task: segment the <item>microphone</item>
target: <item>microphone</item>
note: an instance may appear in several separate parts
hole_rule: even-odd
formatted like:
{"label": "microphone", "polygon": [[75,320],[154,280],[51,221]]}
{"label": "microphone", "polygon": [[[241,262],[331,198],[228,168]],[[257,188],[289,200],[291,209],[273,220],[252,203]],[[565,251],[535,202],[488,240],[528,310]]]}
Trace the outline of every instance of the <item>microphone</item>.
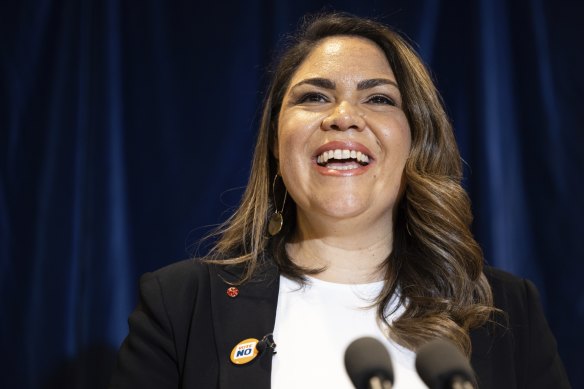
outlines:
{"label": "microphone", "polygon": [[430,342],[421,347],[417,354],[415,363],[416,369],[420,377],[427,386],[431,389],[474,389],[474,373],[467,358],[449,341],[438,339]]}
{"label": "microphone", "polygon": [[362,337],[352,342],[346,349],[344,359],[347,372],[356,389],[392,389],[394,377],[390,356],[386,348],[381,342],[374,338],[370,337]]}

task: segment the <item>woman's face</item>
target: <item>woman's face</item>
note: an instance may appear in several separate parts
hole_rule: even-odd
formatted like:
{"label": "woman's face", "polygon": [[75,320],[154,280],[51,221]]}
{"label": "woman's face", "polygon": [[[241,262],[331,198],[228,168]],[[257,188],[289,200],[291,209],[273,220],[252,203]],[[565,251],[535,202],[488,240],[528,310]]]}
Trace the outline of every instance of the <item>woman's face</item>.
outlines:
{"label": "woman's face", "polygon": [[401,192],[403,170],[411,145],[410,128],[402,107],[401,95],[393,72],[382,50],[371,41],[358,37],[338,36],[325,39],[315,47],[293,76],[284,97],[279,117],[277,144],[274,151],[286,188],[296,204],[299,217],[333,219],[359,218],[369,224],[384,220],[391,223],[394,208]]}

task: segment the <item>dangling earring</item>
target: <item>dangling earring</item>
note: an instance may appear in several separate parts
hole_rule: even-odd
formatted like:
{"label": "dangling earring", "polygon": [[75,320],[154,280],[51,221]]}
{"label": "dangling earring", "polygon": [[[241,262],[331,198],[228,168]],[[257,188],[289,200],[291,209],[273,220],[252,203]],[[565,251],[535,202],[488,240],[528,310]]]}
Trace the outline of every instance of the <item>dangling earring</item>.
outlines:
{"label": "dangling earring", "polygon": [[269,220],[268,229],[269,235],[273,236],[277,235],[281,230],[283,225],[283,217],[282,215],[284,208],[287,196],[287,189],[285,189],[284,199],[283,202],[282,207],[279,212],[276,205],[275,184],[277,179],[279,175],[277,173],[273,181],[272,191],[273,197],[273,201],[275,212],[271,216]]}

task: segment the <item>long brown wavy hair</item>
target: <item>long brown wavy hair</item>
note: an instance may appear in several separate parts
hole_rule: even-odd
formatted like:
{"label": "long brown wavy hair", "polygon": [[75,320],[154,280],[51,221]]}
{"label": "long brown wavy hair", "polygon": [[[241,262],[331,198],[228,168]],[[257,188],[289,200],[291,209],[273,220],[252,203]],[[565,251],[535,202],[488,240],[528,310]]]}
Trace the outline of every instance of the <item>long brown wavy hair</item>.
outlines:
{"label": "long brown wavy hair", "polygon": [[[209,254],[208,261],[221,264],[243,264],[246,270],[241,282],[249,281],[264,261],[274,261],[282,274],[303,282],[305,274],[319,271],[296,266],[286,254],[285,246],[295,231],[295,203],[289,198],[284,209],[284,227],[278,235],[270,238],[267,233],[268,218],[274,211],[274,201],[281,205],[285,189],[281,182],[271,191],[278,164],[272,153],[278,126],[278,117],[285,92],[293,75],[314,47],[324,38],[340,35],[362,37],[374,42],[383,50],[395,75],[403,100],[403,108],[409,123],[412,139],[411,152],[404,171],[406,187],[398,206],[394,229],[393,250],[383,264],[385,285],[376,302],[379,318],[388,324],[391,337],[401,345],[414,350],[429,340],[440,337],[450,339],[469,356],[471,350],[469,330],[485,323],[494,311],[491,290],[483,271],[483,258],[481,250],[470,231],[472,217],[469,198],[461,185],[462,173],[461,160],[450,122],[444,110],[441,99],[424,64],[404,38],[382,23],[346,14],[332,13],[312,16],[305,19],[296,34],[291,36],[272,73],[264,104],[249,180],[239,207],[228,220],[215,231],[217,242]],[[398,295],[406,310],[397,320],[387,323],[386,308],[393,295]]]}

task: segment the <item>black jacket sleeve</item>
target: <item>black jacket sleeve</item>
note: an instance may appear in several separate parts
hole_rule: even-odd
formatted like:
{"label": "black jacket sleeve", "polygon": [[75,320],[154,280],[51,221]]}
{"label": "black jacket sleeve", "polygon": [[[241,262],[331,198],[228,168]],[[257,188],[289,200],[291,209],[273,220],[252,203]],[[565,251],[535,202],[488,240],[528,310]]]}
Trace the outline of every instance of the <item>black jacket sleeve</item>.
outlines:
{"label": "black jacket sleeve", "polygon": [[109,388],[128,389],[216,388],[218,380],[218,364],[211,307],[209,267],[197,260],[185,260],[144,275],[140,280],[140,290],[138,306],[129,317],[129,332],[120,349]]}
{"label": "black jacket sleeve", "polygon": [[173,339],[173,331],[168,313],[165,307],[165,298],[156,273],[149,273],[142,276],[140,280],[140,298],[138,306],[129,317],[129,334],[123,343],[119,352],[117,365],[111,380],[110,388],[178,388],[179,382],[179,376],[177,360],[177,353]]}
{"label": "black jacket sleeve", "polygon": [[501,311],[494,315],[493,321],[471,331],[472,349],[472,364],[477,376],[479,389],[567,389],[571,387],[558,353],[556,342],[546,320],[538,293],[534,285],[529,281],[497,269],[486,267],[485,273],[492,288],[495,307]]}
{"label": "black jacket sleeve", "polygon": [[557,345],[544,315],[539,295],[535,286],[529,280],[524,280],[525,300],[528,324],[528,331],[527,354],[526,381],[525,388],[570,388],[569,382],[557,350]]}

